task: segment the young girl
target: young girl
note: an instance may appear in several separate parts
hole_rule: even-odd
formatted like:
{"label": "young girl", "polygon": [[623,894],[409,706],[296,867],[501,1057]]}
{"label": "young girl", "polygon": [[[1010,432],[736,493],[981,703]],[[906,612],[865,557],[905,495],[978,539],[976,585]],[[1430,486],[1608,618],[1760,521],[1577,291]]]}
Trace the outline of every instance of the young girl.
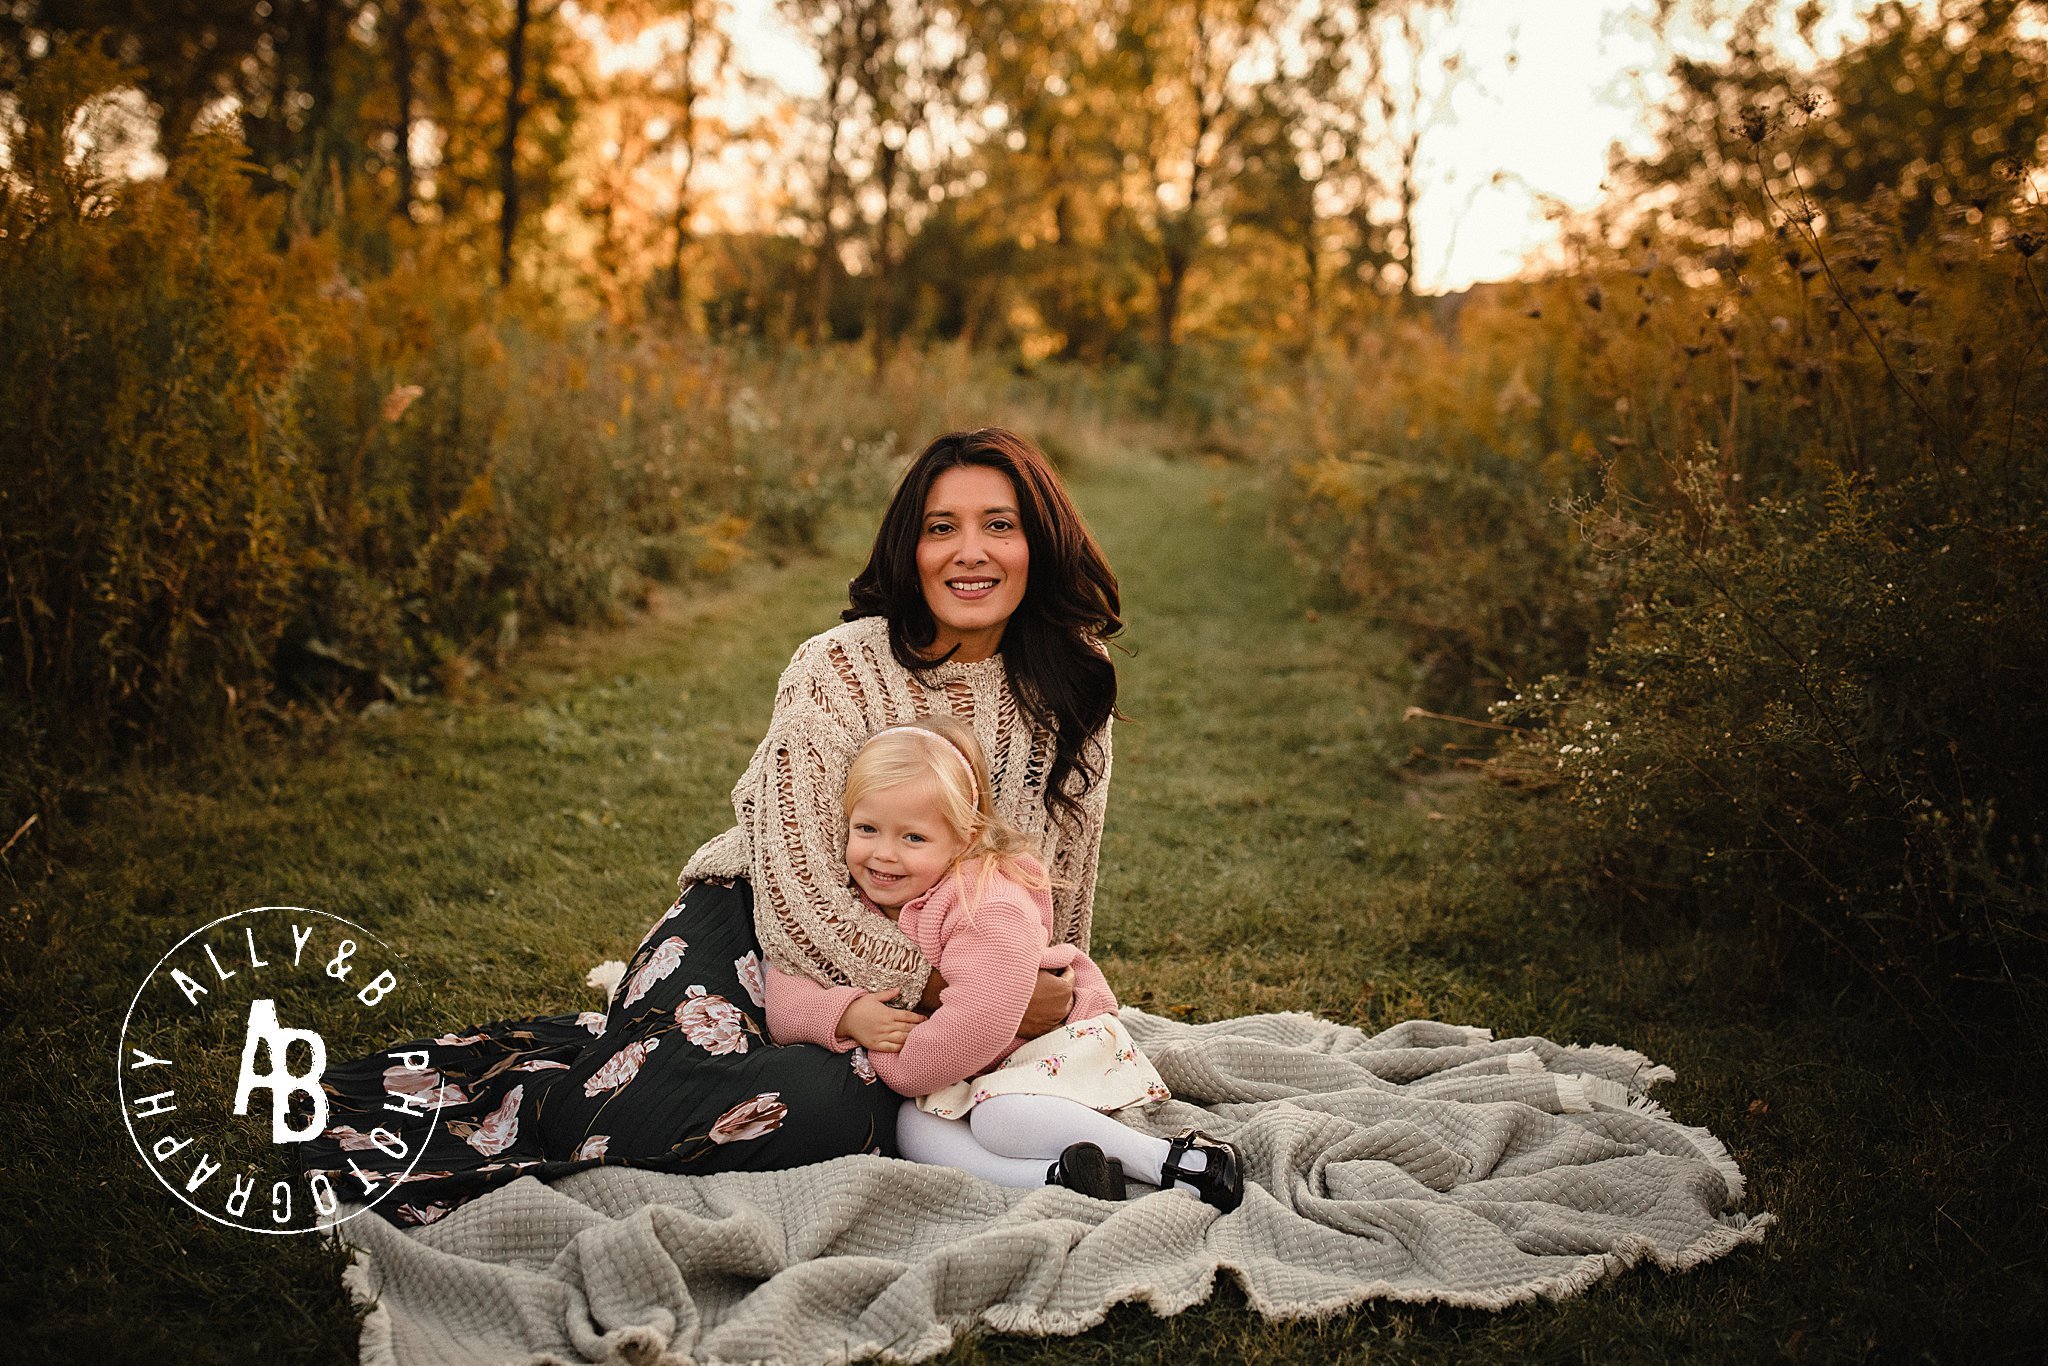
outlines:
{"label": "young girl", "polygon": [[[956,1167],[1006,1187],[1061,1184],[1104,1198],[1123,1198],[1125,1171],[1159,1187],[1179,1186],[1227,1212],[1242,1201],[1241,1165],[1235,1148],[1190,1128],[1170,1141],[1141,1134],[1104,1113],[1168,1097],[1168,1091],[1117,1020],[1117,1001],[1096,964],[1071,944],[1049,945],[1052,917],[1047,874],[1024,837],[993,811],[985,763],[973,732],[950,717],[932,717],[876,732],[849,769],[843,800],[847,821],[846,867],[865,902],[897,922],[944,980],[939,1004],[929,1018],[891,1006],[886,993],[826,985],[772,968],[766,979],[767,1026],[778,1042],[814,1042],[839,1052],[864,1046],[874,1071],[890,1088],[908,1097],[898,1120],[898,1148],[910,1160]],[[1017,1036],[1039,970],[1072,969],[1075,978],[1072,1022],[1032,1042]]]}

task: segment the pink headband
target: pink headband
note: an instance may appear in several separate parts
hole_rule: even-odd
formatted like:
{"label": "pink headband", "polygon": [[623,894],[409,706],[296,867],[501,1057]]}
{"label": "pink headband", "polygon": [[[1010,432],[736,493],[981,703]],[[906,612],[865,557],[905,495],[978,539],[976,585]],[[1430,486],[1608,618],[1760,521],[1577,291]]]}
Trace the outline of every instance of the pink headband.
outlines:
{"label": "pink headband", "polygon": [[912,733],[923,737],[940,745],[960,762],[969,780],[971,799],[974,805],[979,806],[980,792],[972,763],[964,751],[944,736],[932,730],[912,725],[896,725],[882,729],[870,737],[870,741],[884,735],[895,733]]}

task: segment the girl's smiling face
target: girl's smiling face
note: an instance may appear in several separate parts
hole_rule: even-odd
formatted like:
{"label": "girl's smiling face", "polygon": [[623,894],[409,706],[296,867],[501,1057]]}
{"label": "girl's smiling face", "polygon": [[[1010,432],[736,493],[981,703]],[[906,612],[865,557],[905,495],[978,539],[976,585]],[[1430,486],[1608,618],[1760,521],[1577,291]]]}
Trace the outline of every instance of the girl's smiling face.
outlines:
{"label": "girl's smiling face", "polygon": [[924,783],[909,783],[865,793],[848,814],[847,866],[857,885],[875,905],[892,914],[933,887],[967,846],[942,817],[935,796]]}
{"label": "girl's smiling face", "polygon": [[927,497],[917,548],[917,562],[924,599],[938,626],[931,653],[940,654],[958,645],[957,661],[970,662],[991,657],[999,646],[1006,623],[1022,602],[1027,583],[1030,552],[1020,517],[1016,490],[1007,474],[987,466],[965,465],[946,470],[933,481]]}

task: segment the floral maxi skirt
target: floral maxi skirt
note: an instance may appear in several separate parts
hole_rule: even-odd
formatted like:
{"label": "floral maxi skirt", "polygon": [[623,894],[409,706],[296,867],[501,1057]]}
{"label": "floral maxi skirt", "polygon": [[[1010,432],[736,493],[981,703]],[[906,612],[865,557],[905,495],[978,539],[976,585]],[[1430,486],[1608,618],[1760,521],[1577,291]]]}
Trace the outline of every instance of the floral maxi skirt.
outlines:
{"label": "floral maxi skirt", "polygon": [[837,1054],[810,1044],[775,1045],[766,1034],[761,953],[753,926],[751,889],[744,879],[691,882],[634,951],[606,1012],[513,1018],[401,1044],[328,1068],[321,1083],[329,1101],[328,1128],[300,1148],[303,1169],[326,1172],[343,1199],[373,1202],[377,1211],[403,1227],[433,1222],[468,1200],[521,1176],[550,1180],[601,1165],[626,1165],[680,1173],[784,1169],[865,1151],[895,1156],[894,1119],[901,1099],[877,1082],[860,1054]]}

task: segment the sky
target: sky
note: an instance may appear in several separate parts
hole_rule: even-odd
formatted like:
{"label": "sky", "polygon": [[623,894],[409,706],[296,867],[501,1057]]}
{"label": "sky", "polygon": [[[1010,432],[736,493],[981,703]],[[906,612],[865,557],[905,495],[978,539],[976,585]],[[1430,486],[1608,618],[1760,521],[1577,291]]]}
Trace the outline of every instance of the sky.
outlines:
{"label": "sky", "polygon": [[[1441,51],[1462,53],[1461,78],[1449,92],[1447,110],[1421,146],[1421,195],[1417,203],[1418,287],[1429,294],[1460,289],[1477,281],[1505,278],[1546,259],[1560,232],[1546,208],[1589,209],[1601,199],[1611,144],[1642,153],[1651,149],[1650,111],[1668,87],[1646,22],[1654,0],[1458,0],[1454,25],[1440,33]],[[775,13],[774,0],[732,0],[736,58],[741,65],[797,94],[814,94],[823,84],[817,64],[801,39]],[[1823,52],[1838,50],[1843,37],[1858,31],[1871,0],[1828,0],[1816,43]],[[1707,20],[1674,36],[1688,50],[1707,54],[1740,4],[1705,0],[1694,6]]]}

